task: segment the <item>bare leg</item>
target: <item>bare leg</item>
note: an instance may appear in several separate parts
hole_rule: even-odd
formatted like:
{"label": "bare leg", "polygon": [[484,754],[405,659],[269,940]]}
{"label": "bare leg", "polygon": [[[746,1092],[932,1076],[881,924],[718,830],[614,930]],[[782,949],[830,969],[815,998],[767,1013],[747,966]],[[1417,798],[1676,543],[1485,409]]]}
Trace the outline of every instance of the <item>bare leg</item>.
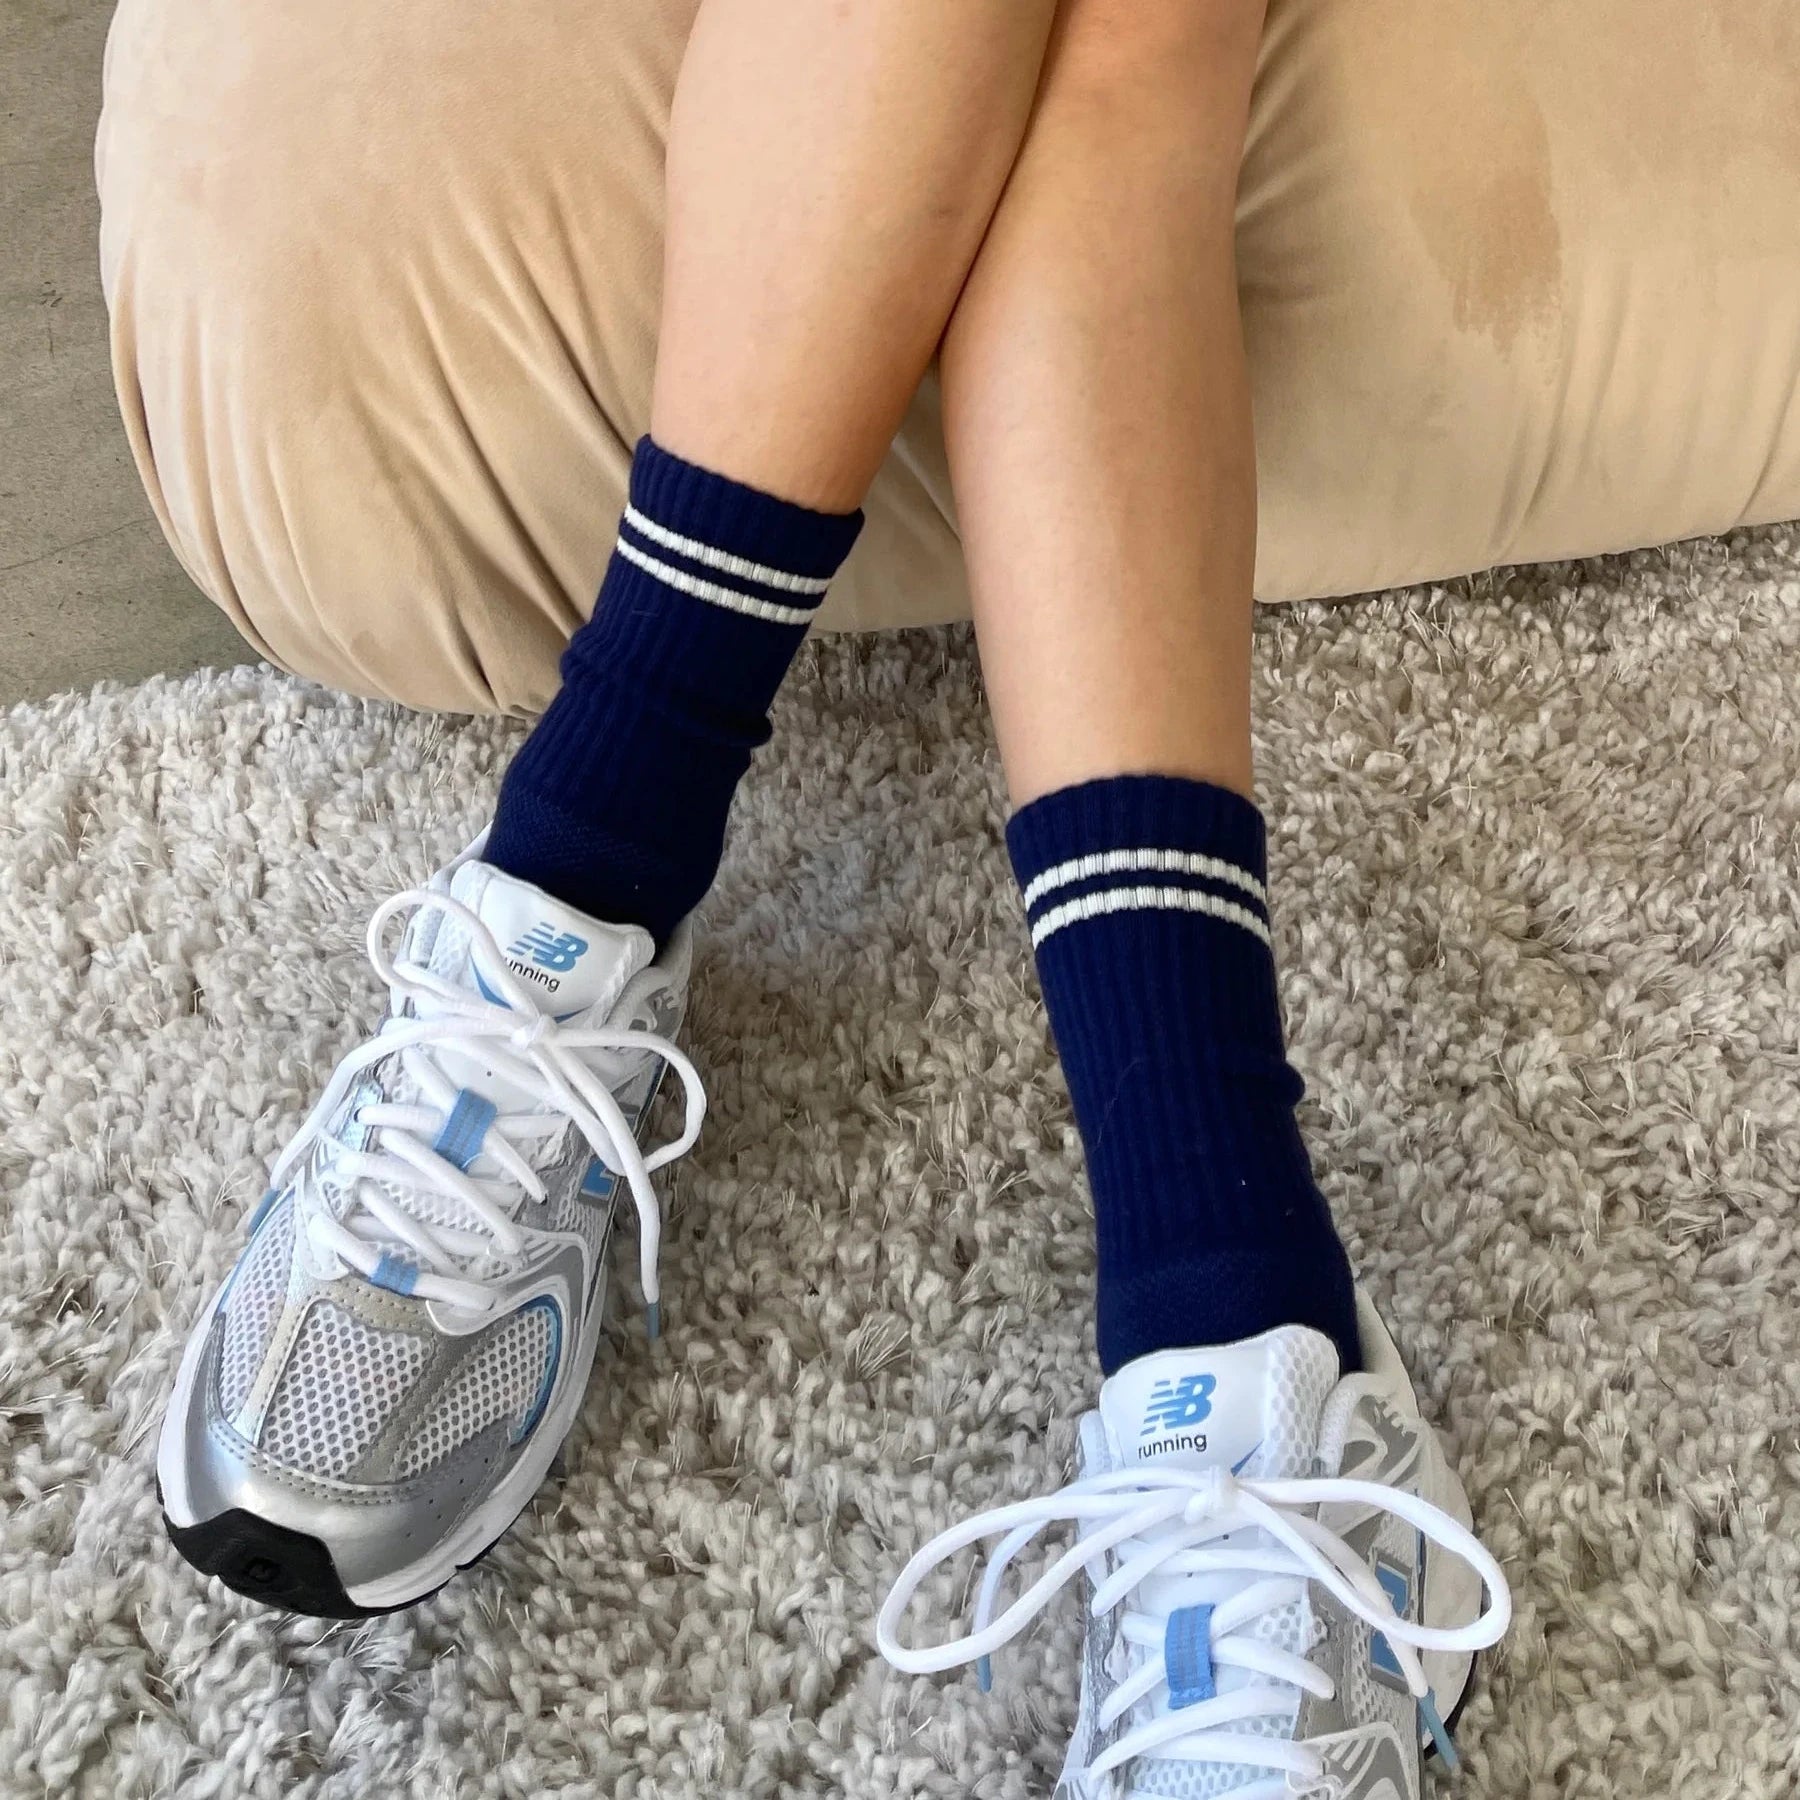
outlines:
{"label": "bare leg", "polygon": [[1261,0],[1064,0],[1027,142],[945,341],[943,368],[946,424],[987,678],[1010,786],[1016,803],[1087,778],[1143,771],[1198,778],[1250,793],[1249,666],[1256,477],[1232,246],[1237,175],[1261,23]]}
{"label": "bare leg", "polygon": [[706,0],[681,69],[668,155],[669,219],[663,325],[651,426],[658,443],[689,461],[822,511],[847,511],[860,504],[940,337],[1011,167],[1030,112],[1055,4],[1043,0]]}
{"label": "bare leg", "polygon": [[943,362],[945,413],[985,670],[1016,812],[1007,835],[1024,891],[1045,999],[1085,1145],[1097,1227],[1097,1348],[1109,1371],[1160,1350],[1245,1341],[1280,1326],[1308,1326],[1332,1340],[1342,1369],[1360,1359],[1351,1271],[1294,1120],[1300,1084],[1286,1062],[1270,938],[1263,820],[1251,802],[1250,625],[1255,525],[1253,444],[1233,257],[1235,190],[1261,23],[1261,0],[1063,0],[1029,134],[949,332]]}

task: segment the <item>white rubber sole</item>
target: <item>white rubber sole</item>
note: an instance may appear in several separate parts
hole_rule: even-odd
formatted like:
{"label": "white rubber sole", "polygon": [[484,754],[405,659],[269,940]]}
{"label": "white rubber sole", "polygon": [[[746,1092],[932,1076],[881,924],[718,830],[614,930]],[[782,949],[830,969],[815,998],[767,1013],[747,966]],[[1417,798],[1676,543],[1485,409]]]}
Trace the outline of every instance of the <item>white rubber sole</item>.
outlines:
{"label": "white rubber sole", "polygon": [[164,1413],[158,1441],[157,1478],[164,1514],[175,1524],[184,1528],[199,1524],[189,1493],[178,1420],[187,1416],[205,1347],[217,1312],[229,1286],[229,1277],[213,1292],[189,1336]]}

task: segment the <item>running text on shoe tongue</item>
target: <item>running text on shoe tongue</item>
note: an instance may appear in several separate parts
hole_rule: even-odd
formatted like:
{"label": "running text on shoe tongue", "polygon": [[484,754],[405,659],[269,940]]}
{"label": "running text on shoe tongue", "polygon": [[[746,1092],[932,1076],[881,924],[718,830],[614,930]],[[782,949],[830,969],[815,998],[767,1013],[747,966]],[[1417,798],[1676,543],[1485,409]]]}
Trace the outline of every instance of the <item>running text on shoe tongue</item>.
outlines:
{"label": "running text on shoe tongue", "polygon": [[1137,1359],[1116,1372],[1102,1388],[1098,1407],[1113,1457],[1121,1467],[1155,1460],[1196,1468],[1216,1468],[1247,1475],[1303,1475],[1309,1471],[1316,1444],[1321,1406],[1338,1372],[1329,1341],[1300,1327],[1285,1327],[1236,1344],[1202,1349],[1172,1350]]}
{"label": "running text on shoe tongue", "polygon": [[[642,929],[589,919],[546,893],[479,860],[458,864],[447,883],[449,897],[474,914],[492,941],[485,942],[451,911],[426,906],[415,913],[402,943],[401,960],[421,965],[433,976],[491,1005],[529,1005],[545,1018],[563,1023],[590,1014],[592,1022],[604,1024],[627,986],[654,958],[655,944]],[[504,1110],[535,1106],[534,1087],[509,1078],[499,1057],[451,1044],[435,1050],[437,1064],[455,1085]],[[410,1017],[423,1021],[440,1020],[455,1009],[429,992],[415,992],[409,997]]]}
{"label": "running text on shoe tongue", "polygon": [[[617,926],[587,917],[550,895],[483,862],[473,861],[457,869],[450,883],[451,894],[473,910],[492,935],[510,971],[524,983],[545,1013],[565,1019],[598,1006],[605,1013],[630,979],[653,960],[655,945],[648,933],[634,926]],[[458,934],[441,932],[431,948],[434,971],[476,988],[487,999],[498,1001],[494,971],[482,968],[482,953]]]}

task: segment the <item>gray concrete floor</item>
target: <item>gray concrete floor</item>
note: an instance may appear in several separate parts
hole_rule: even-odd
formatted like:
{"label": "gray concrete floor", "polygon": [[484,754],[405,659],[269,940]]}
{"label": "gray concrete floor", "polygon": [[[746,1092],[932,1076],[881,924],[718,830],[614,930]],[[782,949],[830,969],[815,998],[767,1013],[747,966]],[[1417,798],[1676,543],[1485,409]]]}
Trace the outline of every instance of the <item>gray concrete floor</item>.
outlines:
{"label": "gray concrete floor", "polygon": [[165,545],[141,490],[115,409],[97,259],[98,212],[92,162],[102,50],[113,0],[0,0],[0,705],[94,683],[246,660],[250,652],[220,614],[191,586]]}

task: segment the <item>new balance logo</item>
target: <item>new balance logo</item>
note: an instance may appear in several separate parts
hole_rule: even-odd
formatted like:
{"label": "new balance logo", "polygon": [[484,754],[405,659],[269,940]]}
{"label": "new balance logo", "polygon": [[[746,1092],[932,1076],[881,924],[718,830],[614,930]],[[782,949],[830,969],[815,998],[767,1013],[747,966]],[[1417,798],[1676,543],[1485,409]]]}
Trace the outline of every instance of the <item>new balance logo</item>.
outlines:
{"label": "new balance logo", "polygon": [[1217,1378],[1208,1372],[1183,1377],[1176,1381],[1164,1379],[1156,1381],[1145,1415],[1141,1436],[1147,1437],[1164,1432],[1186,1429],[1204,1422],[1210,1415]]}
{"label": "new balance logo", "polygon": [[[1396,1617],[1402,1620],[1410,1619],[1414,1584],[1412,1573],[1384,1558],[1376,1558],[1374,1571],[1393,1608]],[[1406,1692],[1405,1674],[1386,1636],[1378,1630],[1370,1634],[1369,1659],[1371,1673],[1386,1686]]]}
{"label": "new balance logo", "polygon": [[573,933],[558,933],[548,921],[533,925],[506,949],[509,966],[520,975],[553,993],[561,987],[561,975],[571,970],[590,946],[587,940]]}
{"label": "new balance logo", "polygon": [[528,958],[540,968],[557,973],[565,973],[571,970],[589,947],[587,940],[571,933],[557,933],[547,921],[530,928],[508,947],[506,954],[510,957]]}
{"label": "new balance logo", "polygon": [[1417,1787],[1417,1751],[1412,1752],[1412,1766],[1409,1771],[1408,1757],[1391,1725],[1380,1723],[1352,1729],[1329,1738],[1311,1739],[1312,1747],[1322,1755],[1325,1770],[1332,1781],[1330,1792],[1355,1796],[1357,1800],[1405,1800]]}

